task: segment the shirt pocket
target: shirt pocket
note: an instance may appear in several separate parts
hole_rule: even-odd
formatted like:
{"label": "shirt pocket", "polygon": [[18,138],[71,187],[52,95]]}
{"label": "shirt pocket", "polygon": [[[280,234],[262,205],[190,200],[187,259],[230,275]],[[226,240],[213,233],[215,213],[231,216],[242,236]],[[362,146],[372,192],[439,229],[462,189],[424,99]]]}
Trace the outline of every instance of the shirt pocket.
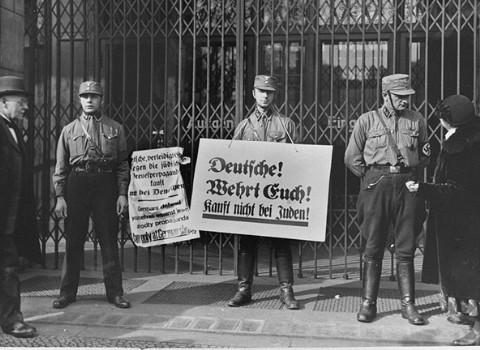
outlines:
{"label": "shirt pocket", "polygon": [[84,155],[86,148],[86,137],[84,133],[77,133],[73,132],[68,135],[67,140],[69,150],[70,154],[71,157],[75,157]]}
{"label": "shirt pocket", "polygon": [[267,140],[265,141],[274,142],[285,142],[286,137],[286,133],[282,131],[268,131],[266,135],[267,135]]}
{"label": "shirt pocket", "polygon": [[414,152],[418,149],[418,145],[419,133],[417,130],[407,129],[403,129],[399,131],[402,138],[402,143],[406,149],[412,152]]}
{"label": "shirt pocket", "polygon": [[259,137],[253,129],[254,128],[245,128],[241,139],[243,140],[250,141],[260,141],[260,139]]}
{"label": "shirt pocket", "polygon": [[114,159],[117,157],[117,153],[119,138],[119,133],[118,129],[113,129],[111,130],[102,132],[101,143],[101,148],[104,155],[110,157]]}
{"label": "shirt pocket", "polygon": [[386,130],[380,129],[381,130],[369,131],[367,135],[367,139],[366,143],[369,148],[374,150],[377,149],[385,149],[387,146],[388,142],[388,135]]}

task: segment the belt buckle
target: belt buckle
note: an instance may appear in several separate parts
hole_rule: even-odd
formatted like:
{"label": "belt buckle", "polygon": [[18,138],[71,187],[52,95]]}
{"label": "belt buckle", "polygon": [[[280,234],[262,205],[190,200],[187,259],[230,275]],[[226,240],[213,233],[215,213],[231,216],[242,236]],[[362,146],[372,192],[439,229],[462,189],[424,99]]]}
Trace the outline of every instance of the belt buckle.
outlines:
{"label": "belt buckle", "polygon": [[95,172],[99,172],[100,168],[95,164],[90,164],[88,161],[85,165],[85,168],[86,172],[92,173]]}
{"label": "belt buckle", "polygon": [[393,174],[400,173],[401,169],[400,170],[400,166],[390,166],[389,172]]}

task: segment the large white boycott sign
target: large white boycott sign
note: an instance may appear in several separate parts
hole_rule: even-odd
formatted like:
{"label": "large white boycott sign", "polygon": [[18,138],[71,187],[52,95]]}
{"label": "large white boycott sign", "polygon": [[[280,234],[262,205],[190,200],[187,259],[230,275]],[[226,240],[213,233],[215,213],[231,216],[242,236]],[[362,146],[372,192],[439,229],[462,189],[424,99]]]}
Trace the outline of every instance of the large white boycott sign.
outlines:
{"label": "large white boycott sign", "polygon": [[198,238],[200,233],[191,226],[189,208],[179,166],[187,161],[183,156],[183,148],[177,147],[132,152],[131,179],[128,190],[129,198],[129,206],[130,226],[133,242],[137,245],[144,247],[166,244]]}
{"label": "large white boycott sign", "polygon": [[288,144],[269,142],[237,141],[201,139],[196,166],[191,208],[191,220],[196,229],[211,231],[297,239],[312,241],[325,241],[329,184],[332,155],[332,146]]}

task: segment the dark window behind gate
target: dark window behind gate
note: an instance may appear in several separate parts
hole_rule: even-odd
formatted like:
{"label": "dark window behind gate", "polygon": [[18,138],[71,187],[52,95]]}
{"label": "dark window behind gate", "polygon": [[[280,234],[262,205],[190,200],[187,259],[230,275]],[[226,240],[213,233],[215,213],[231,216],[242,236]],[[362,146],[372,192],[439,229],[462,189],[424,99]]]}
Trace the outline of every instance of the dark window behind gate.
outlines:
{"label": "dark window behind gate", "polygon": [[[55,147],[62,127],[79,114],[78,85],[85,79],[100,80],[106,88],[104,112],[125,125],[130,151],[162,146],[181,146],[194,162],[182,170],[190,193],[199,138],[231,139],[235,125],[253,109],[251,90],[255,74],[272,74],[282,79],[276,102],[278,108],[296,122],[303,143],[333,145],[334,149],[326,243],[294,241],[295,262],[300,276],[347,276],[357,270],[362,241],[355,220],[355,205],[359,182],[343,165],[343,154],[354,124],[360,114],[381,104],[380,92],[382,76],[400,72],[410,74],[416,94],[411,100],[412,108],[423,114],[427,120],[434,153],[438,151],[443,133],[432,112],[437,100],[450,94],[461,93],[478,103],[480,97],[479,76],[479,26],[480,6],[476,0],[463,1],[369,0],[122,0],[28,0],[27,5],[26,35],[29,45],[27,52],[27,74],[35,86],[35,104],[26,134],[34,160],[37,211],[46,268],[60,267],[65,238],[63,222],[57,221],[53,215],[54,197],[51,179],[55,162]],[[196,241],[147,249],[136,248],[129,238],[128,224],[118,228],[123,263],[125,271],[170,272],[221,272],[235,269],[238,238],[228,233],[202,232],[202,238]],[[85,264],[97,266],[98,249],[93,226],[86,244]],[[165,271],[166,259],[174,259],[175,271]],[[328,267],[320,268],[317,264],[318,258],[329,258]],[[424,174],[428,180],[432,174],[431,166]]]}

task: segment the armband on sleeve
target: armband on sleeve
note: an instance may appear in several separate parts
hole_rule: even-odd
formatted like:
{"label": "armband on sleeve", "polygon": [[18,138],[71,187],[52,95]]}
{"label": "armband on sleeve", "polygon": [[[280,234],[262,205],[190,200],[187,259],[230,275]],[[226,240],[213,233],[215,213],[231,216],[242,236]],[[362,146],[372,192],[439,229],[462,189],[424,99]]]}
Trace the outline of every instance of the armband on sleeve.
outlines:
{"label": "armband on sleeve", "polygon": [[429,143],[427,141],[426,143],[420,144],[419,150],[420,152],[420,157],[430,157],[431,153],[431,147]]}

